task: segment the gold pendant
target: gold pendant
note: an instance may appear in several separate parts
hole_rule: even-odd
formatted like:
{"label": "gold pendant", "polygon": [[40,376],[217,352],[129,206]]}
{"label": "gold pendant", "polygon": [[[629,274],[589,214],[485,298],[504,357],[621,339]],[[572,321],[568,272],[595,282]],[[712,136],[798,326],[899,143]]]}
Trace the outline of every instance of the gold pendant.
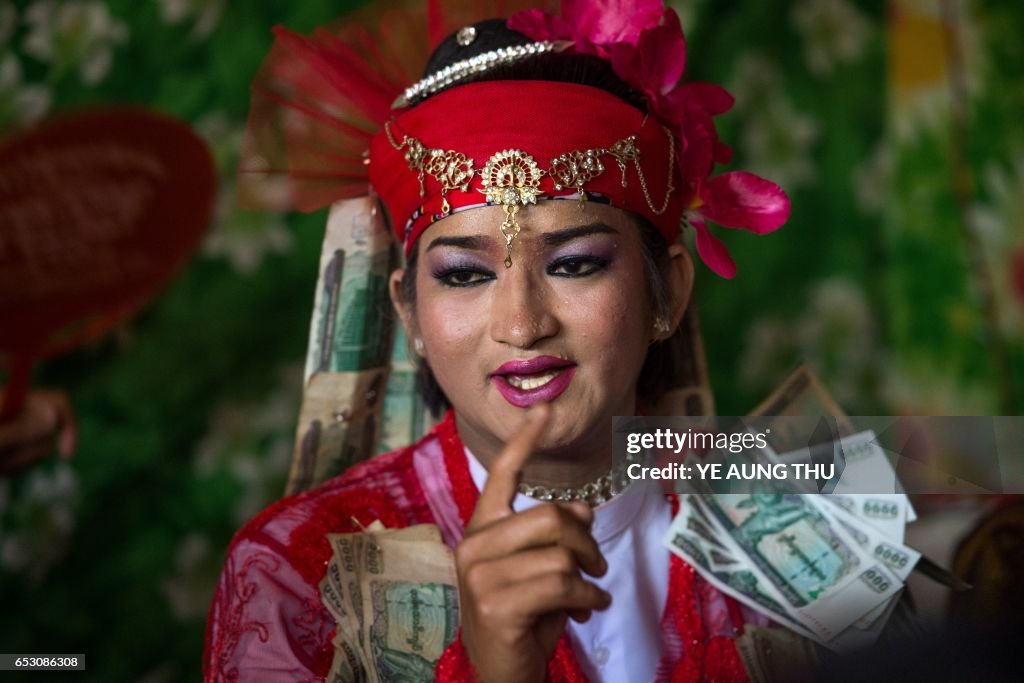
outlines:
{"label": "gold pendant", "polygon": [[488,202],[502,205],[505,217],[500,226],[500,230],[504,238],[508,254],[504,262],[507,268],[511,267],[512,242],[521,230],[517,218],[518,210],[527,204],[536,204],[536,199],[540,194],[539,185],[543,172],[531,156],[520,150],[511,149],[496,153],[485,164],[482,174],[482,183],[483,187],[480,191],[485,194]]}

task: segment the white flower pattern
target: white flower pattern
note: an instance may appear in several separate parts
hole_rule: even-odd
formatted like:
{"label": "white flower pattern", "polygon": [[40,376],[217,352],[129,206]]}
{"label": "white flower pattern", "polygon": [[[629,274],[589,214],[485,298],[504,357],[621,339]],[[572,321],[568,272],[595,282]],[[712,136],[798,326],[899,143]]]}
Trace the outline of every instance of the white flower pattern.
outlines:
{"label": "white flower pattern", "polygon": [[113,63],[114,47],[128,41],[129,33],[127,25],[112,16],[106,4],[99,0],[69,0],[63,3],[52,0],[38,0],[27,8],[24,19],[29,31],[21,47],[25,53],[51,66],[58,75],[70,69],[76,69],[82,84],[96,85],[106,77]]}
{"label": "white flower pattern", "polygon": [[858,59],[864,54],[867,42],[872,34],[872,28],[865,16],[852,4],[846,0],[804,0],[792,6],[791,21],[802,39],[805,61],[809,70],[818,77],[830,77],[838,66]]}
{"label": "white flower pattern", "polygon": [[15,522],[11,531],[0,535],[0,565],[12,572],[21,574],[35,583],[41,583],[53,565],[63,556],[75,525],[74,511],[78,498],[78,480],[69,464],[61,462],[49,469],[38,466],[27,474],[22,490],[8,502],[8,514]]}

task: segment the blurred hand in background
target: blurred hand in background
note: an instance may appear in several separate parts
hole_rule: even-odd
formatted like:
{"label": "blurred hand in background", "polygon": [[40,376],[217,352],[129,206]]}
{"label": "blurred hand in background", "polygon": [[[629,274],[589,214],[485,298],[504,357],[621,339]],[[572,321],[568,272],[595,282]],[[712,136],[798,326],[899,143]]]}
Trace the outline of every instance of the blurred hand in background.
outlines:
{"label": "blurred hand in background", "polygon": [[74,452],[77,439],[76,419],[67,394],[61,390],[47,389],[33,389],[28,393],[21,411],[12,418],[0,423],[0,477],[10,476],[42,460],[56,450],[63,459],[70,459]]}

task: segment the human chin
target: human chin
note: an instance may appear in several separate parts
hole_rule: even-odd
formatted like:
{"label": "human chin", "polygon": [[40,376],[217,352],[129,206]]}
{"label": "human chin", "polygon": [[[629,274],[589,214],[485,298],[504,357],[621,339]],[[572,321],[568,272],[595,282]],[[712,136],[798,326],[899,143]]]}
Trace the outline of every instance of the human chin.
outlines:
{"label": "human chin", "polygon": [[[566,371],[572,374],[568,387],[559,395],[549,402],[551,409],[551,418],[538,447],[545,450],[556,450],[575,445],[582,445],[591,441],[598,435],[603,439],[610,431],[611,425],[609,419],[620,409],[618,397],[609,391],[610,387],[599,382],[592,369],[584,362]],[[523,410],[510,403],[500,394],[497,398],[502,405],[497,412],[506,417],[508,422],[519,424],[515,417],[521,418]],[[622,389],[628,393],[629,389]]]}

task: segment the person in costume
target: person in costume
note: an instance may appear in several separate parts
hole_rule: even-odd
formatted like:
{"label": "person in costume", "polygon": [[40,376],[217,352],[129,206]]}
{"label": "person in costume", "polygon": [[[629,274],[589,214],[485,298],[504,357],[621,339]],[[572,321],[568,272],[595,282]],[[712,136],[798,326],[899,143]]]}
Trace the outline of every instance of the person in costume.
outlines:
{"label": "person in costume", "polygon": [[[322,681],[333,660],[334,623],[318,593],[331,553],[325,537],[379,521],[390,528],[433,523],[456,555],[461,632],[436,664],[436,681],[561,681],[746,680],[732,640],[746,623],[765,620],[714,589],[660,544],[673,515],[673,502],[656,489],[625,494],[623,473],[612,470],[610,420],[657,404],[672,345],[690,302],[693,265],[679,237],[682,229],[693,229],[698,255],[715,273],[732,278],[737,267],[707,222],[764,233],[780,228],[788,216],[789,202],[779,187],[750,173],[711,173],[731,152],[717,136],[712,118],[732,106],[729,94],[712,84],[684,82],[685,44],[676,14],[660,2],[564,1],[560,13],[528,8],[503,19],[467,23],[439,43],[421,78],[404,80],[398,59],[389,62],[387,38],[377,42],[350,26],[305,37],[278,28],[275,49],[254,88],[254,122],[269,108],[283,106],[306,123],[288,127],[286,161],[294,206],[310,210],[372,187],[384,204],[407,264],[391,276],[391,297],[424,370],[424,394],[446,417],[417,444],[372,458],[309,492],[276,503],[248,523],[232,542],[210,615],[204,667],[206,681]],[[404,32],[392,16],[388,34],[397,50]],[[430,26],[444,26],[442,8],[431,2]]]}

